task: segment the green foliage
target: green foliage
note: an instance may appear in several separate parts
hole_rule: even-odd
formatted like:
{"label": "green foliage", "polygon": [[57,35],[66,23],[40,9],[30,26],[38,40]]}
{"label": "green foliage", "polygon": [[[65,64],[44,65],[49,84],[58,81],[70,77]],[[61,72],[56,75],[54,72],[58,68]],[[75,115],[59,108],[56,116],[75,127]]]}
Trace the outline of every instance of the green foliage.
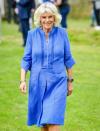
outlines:
{"label": "green foliage", "polygon": [[[68,23],[69,27],[68,32],[71,43],[71,49],[73,53],[73,55],[76,61],[76,64],[74,68],[74,91],[72,95],[73,96],[68,97],[67,102],[67,110],[65,114],[65,124],[62,128],[61,126],[61,131],[99,131],[100,129],[100,110],[99,112],[100,106],[100,85],[99,81],[100,77],[100,40],[99,35],[100,37],[100,31],[94,31],[96,30],[90,28],[89,25],[89,21],[87,20],[74,20],[72,19],[68,21]],[[0,131],[37,131],[40,129],[36,127],[28,127],[26,126],[27,114],[27,94],[25,95],[21,94],[19,90],[20,70],[20,63],[23,53],[23,47],[20,45],[22,44],[21,35],[18,31],[18,27],[16,25],[12,24],[13,25],[8,25],[7,23],[3,23],[3,30],[2,34],[3,34],[1,43],[0,44]]]}
{"label": "green foliage", "polygon": [[77,18],[78,19],[82,18],[86,18],[90,17],[91,13],[92,4],[91,0],[69,0],[71,7],[70,17],[73,18]]}

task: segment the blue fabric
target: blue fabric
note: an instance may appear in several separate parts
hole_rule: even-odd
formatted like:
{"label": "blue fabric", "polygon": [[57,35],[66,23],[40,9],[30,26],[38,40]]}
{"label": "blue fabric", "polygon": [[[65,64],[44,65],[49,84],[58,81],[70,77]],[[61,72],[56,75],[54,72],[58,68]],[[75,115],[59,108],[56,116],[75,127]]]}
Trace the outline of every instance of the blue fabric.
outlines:
{"label": "blue fabric", "polygon": [[30,30],[29,19],[23,19],[25,20],[22,19],[20,20],[21,30],[23,33],[22,32],[23,38],[23,43],[25,47],[28,31]]}
{"label": "blue fabric", "polygon": [[36,28],[33,30],[29,31],[26,45],[24,55],[22,60],[21,67],[26,71],[30,70],[29,90],[28,103],[28,125],[32,125],[36,124],[38,126],[42,126],[46,124],[56,124],[63,125],[64,123],[64,116],[66,104],[67,90],[67,81],[66,68],[72,68],[72,66],[76,63],[73,59],[70,51],[70,47],[68,37],[66,31],[62,28],[56,27],[55,26],[49,34],[48,49],[46,51],[47,47],[46,42],[45,35],[42,29],[40,28]]}
{"label": "blue fabric", "polygon": [[21,19],[29,19],[31,15],[31,9],[35,9],[35,4],[34,0],[20,0],[18,3],[19,17]]}
{"label": "blue fabric", "polygon": [[62,0],[61,4],[58,6],[59,11],[62,17],[61,24],[61,25],[63,28],[67,28],[67,17],[71,9],[69,4],[68,1],[69,0]]}
{"label": "blue fabric", "polygon": [[67,28],[67,17],[70,11],[70,6],[64,6],[66,7],[59,8],[60,13],[62,17],[61,24],[61,25],[63,28]]}
{"label": "blue fabric", "polygon": [[43,2],[50,2],[50,0],[43,0]]}
{"label": "blue fabric", "polygon": [[19,12],[18,16],[19,14],[19,17],[21,28],[22,33],[23,37],[23,46],[27,45],[26,44],[27,35],[29,28],[30,30],[29,23],[29,19],[31,16],[31,10],[34,9],[35,9],[35,1],[33,0],[20,0],[17,5],[17,7]]}
{"label": "blue fabric", "polygon": [[53,4],[54,0],[43,0],[43,2],[52,2]]}

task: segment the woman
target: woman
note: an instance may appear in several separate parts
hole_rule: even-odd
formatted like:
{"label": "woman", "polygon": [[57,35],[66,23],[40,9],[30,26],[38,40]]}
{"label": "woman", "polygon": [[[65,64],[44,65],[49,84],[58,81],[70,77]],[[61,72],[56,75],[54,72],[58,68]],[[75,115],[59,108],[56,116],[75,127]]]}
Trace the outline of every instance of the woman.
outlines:
{"label": "woman", "polygon": [[[34,16],[34,20],[35,24],[37,27],[29,32],[28,34],[27,43],[25,48],[25,52],[22,60],[21,69],[21,77],[20,88],[23,93],[26,93],[26,74],[29,69],[30,71],[29,89],[28,108],[28,125],[34,125],[34,124],[40,127],[42,131],[59,131],[60,129],[60,125],[64,125],[64,116],[66,103],[66,99],[67,95],[71,95],[72,91],[72,80],[73,82],[72,73],[72,67],[75,63],[73,59],[70,51],[70,47],[67,34],[65,30],[63,28],[59,27],[58,26],[61,20],[61,16],[58,13],[58,11],[55,5],[51,3],[47,2],[45,2],[39,6],[35,12]],[[67,76],[66,73],[66,68],[67,70]]]}

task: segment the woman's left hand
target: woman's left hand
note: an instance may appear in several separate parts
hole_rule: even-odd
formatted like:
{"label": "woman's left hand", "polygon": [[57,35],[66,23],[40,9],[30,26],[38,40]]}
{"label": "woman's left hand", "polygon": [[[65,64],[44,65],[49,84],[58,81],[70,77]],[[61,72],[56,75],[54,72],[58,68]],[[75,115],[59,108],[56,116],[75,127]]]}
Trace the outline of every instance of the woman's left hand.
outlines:
{"label": "woman's left hand", "polygon": [[67,96],[71,95],[73,90],[73,87],[72,82],[68,82],[68,91]]}

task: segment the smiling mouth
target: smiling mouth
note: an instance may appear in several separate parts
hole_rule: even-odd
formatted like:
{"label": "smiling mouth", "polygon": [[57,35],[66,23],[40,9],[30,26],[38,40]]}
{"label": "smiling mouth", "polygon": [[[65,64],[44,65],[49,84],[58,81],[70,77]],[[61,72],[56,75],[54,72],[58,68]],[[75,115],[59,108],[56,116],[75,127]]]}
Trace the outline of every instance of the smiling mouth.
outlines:
{"label": "smiling mouth", "polygon": [[51,25],[53,23],[44,23],[47,25]]}

